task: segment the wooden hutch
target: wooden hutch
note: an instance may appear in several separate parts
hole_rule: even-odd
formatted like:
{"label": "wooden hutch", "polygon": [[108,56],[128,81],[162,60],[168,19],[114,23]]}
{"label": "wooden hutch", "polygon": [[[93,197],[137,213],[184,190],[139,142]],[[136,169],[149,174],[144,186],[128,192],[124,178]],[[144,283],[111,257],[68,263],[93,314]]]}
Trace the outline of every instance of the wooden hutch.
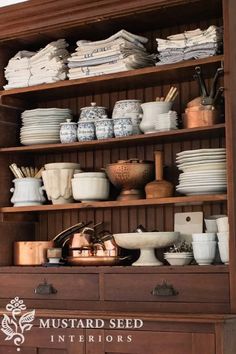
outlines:
{"label": "wooden hutch", "polygon": [[[33,0],[24,3],[0,9],[0,76],[1,86],[5,84],[3,70],[9,59],[20,49],[37,49],[55,39],[66,38],[72,46],[79,39],[103,39],[123,28],[149,38],[149,51],[156,51],[156,37],[162,37],[198,27],[205,28],[211,24],[224,25],[224,55],[96,77],[9,90],[0,92],[0,304],[3,314],[8,301],[17,295],[24,300],[28,308],[36,309],[37,317],[80,318],[142,318],[145,326],[139,330],[128,330],[133,336],[133,343],[101,342],[67,343],[50,342],[50,334],[67,333],[68,329],[41,330],[37,327],[38,321],[20,349],[22,354],[103,354],[107,353],[160,354],[234,354],[236,350],[236,183],[236,157],[234,153],[236,134],[236,121],[234,116],[236,111],[236,47],[235,43],[236,21],[236,2],[232,0],[125,0],[101,0],[97,1],[75,0]],[[175,163],[176,153],[182,150],[223,146],[227,148],[228,194],[189,196],[176,196],[172,198],[134,201],[111,201],[91,203],[26,207],[12,207],[10,201],[10,188],[13,180],[8,165],[14,162],[21,165],[41,166],[47,162],[68,161],[75,162],[79,161],[83,169],[98,170],[110,162],[135,157],[152,160],[154,150],[162,150],[169,179],[176,184],[177,178]],[[12,260],[12,241],[17,240],[48,240],[62,230],[81,220],[105,221],[112,232],[130,232],[139,224],[146,225],[148,229],[173,230],[174,212],[203,211],[205,215],[228,213],[230,222],[230,265],[171,267],[67,267],[55,268],[33,267],[14,267]],[[20,146],[19,141],[20,115],[21,110],[40,107],[69,107],[77,117],[80,109],[94,101],[112,110],[115,102],[120,99],[136,98],[148,102],[167,92],[171,84],[177,85],[180,94],[174,107],[179,113],[183,112],[187,102],[198,95],[198,85],[192,78],[195,65],[200,65],[209,86],[216,68],[223,65],[225,73],[223,83],[225,90],[225,123],[205,128],[189,129],[101,141],[67,144]],[[172,297],[154,297],[151,292],[163,279],[172,284],[179,294]],[[76,334],[95,335],[127,334],[127,330],[107,329],[77,330]],[[58,293],[46,295],[35,294],[35,288],[45,280],[54,286]],[[0,354],[15,353],[17,348],[11,342],[7,342],[1,332],[0,337]]]}

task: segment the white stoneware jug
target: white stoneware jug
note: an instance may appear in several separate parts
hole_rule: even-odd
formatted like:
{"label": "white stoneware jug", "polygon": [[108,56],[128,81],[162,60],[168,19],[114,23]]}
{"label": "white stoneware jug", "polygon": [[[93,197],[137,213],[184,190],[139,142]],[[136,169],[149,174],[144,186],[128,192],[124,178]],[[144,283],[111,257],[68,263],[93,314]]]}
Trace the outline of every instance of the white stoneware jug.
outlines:
{"label": "white stoneware jug", "polygon": [[152,101],[154,102],[149,102],[141,104],[142,110],[143,110],[143,114],[142,121],[140,125],[140,128],[145,134],[150,133],[154,133],[155,131],[155,124],[157,116],[161,113],[168,113],[171,108],[173,103],[171,102],[160,102]]}

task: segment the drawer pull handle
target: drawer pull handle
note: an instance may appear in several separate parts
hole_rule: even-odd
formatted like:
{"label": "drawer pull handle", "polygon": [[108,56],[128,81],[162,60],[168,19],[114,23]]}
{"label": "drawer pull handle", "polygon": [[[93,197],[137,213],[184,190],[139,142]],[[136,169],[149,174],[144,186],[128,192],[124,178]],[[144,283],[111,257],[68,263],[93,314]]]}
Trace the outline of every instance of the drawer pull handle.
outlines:
{"label": "drawer pull handle", "polygon": [[46,280],[44,280],[44,283],[40,283],[34,290],[35,294],[42,295],[48,295],[57,293],[57,290],[51,285],[53,284],[48,284]]}
{"label": "drawer pull handle", "polygon": [[162,284],[157,284],[157,285],[151,292],[152,295],[155,296],[175,296],[179,294],[177,290],[174,289],[173,285],[169,284],[165,281],[164,280]]}

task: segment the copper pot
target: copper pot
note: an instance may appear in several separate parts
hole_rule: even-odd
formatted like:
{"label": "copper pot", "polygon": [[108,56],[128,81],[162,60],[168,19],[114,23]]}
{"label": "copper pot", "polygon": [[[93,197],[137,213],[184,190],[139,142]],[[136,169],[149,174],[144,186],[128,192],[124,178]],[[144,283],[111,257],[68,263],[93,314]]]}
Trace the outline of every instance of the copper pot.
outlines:
{"label": "copper pot", "polygon": [[106,170],[108,177],[114,186],[122,190],[117,199],[119,200],[123,200],[142,199],[144,196],[143,189],[145,185],[149,182],[154,179],[154,169],[153,162],[148,161],[144,161],[136,159],[132,159],[128,160],[120,160],[116,163],[110,164],[107,165]]}
{"label": "copper pot", "polygon": [[211,126],[215,124],[217,124],[221,122],[221,118],[218,110],[216,109],[212,106],[204,106],[200,105],[198,106],[193,106],[189,108],[186,108],[185,113],[184,115],[183,113],[183,127],[186,128],[193,128]]}
{"label": "copper pot", "polygon": [[41,265],[46,262],[47,262],[47,248],[51,248],[55,245],[53,241],[23,241],[21,242],[14,242],[14,265]]}
{"label": "copper pot", "polygon": [[76,233],[70,236],[70,238],[65,241],[64,246],[66,243],[69,247],[70,248],[77,248],[90,247],[92,243],[92,237],[94,233],[94,230],[91,228],[85,227],[81,233]]}

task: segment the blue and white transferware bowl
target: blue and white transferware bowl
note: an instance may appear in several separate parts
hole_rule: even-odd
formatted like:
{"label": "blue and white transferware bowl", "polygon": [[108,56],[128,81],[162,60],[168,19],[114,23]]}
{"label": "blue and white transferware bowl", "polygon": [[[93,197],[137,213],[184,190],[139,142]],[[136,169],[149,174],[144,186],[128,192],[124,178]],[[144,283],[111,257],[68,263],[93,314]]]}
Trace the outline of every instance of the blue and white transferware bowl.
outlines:
{"label": "blue and white transferware bowl", "polygon": [[113,111],[112,116],[113,120],[114,118],[127,117],[129,113],[134,113],[138,114],[142,113],[141,102],[140,100],[130,99],[128,100],[121,100],[116,102]]}

